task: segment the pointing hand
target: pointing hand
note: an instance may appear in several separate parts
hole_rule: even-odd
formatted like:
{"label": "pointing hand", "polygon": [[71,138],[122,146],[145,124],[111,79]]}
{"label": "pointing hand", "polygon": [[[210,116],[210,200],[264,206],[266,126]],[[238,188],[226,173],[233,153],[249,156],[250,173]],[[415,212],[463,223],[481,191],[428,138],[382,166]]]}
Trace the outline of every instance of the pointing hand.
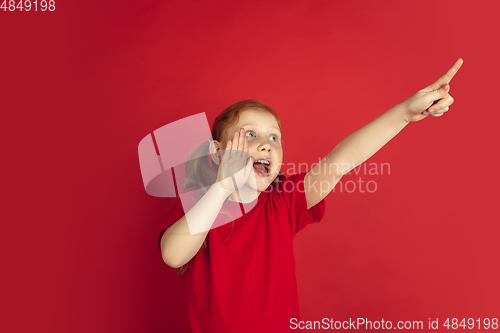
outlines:
{"label": "pointing hand", "polygon": [[449,106],[455,101],[449,94],[450,87],[449,83],[463,64],[463,59],[459,58],[449,70],[434,83],[421,90],[403,102],[405,112],[404,117],[407,122],[416,122],[429,116],[438,117],[442,115],[449,110]]}

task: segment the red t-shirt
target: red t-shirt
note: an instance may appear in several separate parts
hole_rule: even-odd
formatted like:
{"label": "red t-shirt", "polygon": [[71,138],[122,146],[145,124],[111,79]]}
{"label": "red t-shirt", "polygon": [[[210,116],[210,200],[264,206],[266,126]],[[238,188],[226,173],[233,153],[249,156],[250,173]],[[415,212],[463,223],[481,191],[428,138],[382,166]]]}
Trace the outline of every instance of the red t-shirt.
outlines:
{"label": "red t-shirt", "polygon": [[[254,208],[233,222],[222,224],[220,220],[228,217],[220,213],[213,225],[222,225],[210,230],[207,237],[207,250],[201,248],[190,261],[186,277],[190,282],[188,332],[219,333],[271,332],[275,333],[297,331],[290,328],[290,319],[295,318],[300,319],[293,247],[293,240],[296,233],[311,223],[319,222],[325,213],[325,204],[323,200],[308,210],[304,190],[304,172],[268,187],[258,198]],[[170,226],[185,214],[179,201],[167,219],[166,225]],[[228,201],[225,207],[240,209],[237,202]],[[160,231],[159,242],[166,229]]]}

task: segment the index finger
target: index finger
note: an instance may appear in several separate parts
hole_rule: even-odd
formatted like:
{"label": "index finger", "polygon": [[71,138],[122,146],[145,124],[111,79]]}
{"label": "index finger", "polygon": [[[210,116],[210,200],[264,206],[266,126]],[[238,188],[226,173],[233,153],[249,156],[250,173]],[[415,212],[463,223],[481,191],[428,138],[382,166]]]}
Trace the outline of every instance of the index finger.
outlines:
{"label": "index finger", "polygon": [[443,84],[449,83],[461,67],[463,63],[463,59],[459,58],[449,70],[434,83],[431,86],[432,89],[435,90],[439,89]]}

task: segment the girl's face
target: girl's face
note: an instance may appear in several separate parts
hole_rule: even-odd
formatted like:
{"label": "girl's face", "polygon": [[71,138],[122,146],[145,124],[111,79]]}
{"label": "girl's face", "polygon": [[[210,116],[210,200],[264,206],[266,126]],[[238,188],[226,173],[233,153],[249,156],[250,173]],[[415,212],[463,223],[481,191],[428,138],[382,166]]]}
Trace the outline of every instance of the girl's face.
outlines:
{"label": "girl's face", "polygon": [[227,130],[226,134],[227,136],[221,146],[224,148],[228,141],[233,139],[235,131],[243,128],[248,140],[248,151],[250,156],[254,158],[254,161],[265,160],[269,162],[269,166],[260,166],[254,163],[254,169],[255,181],[251,176],[247,182],[247,186],[260,193],[266,189],[274,180],[278,175],[281,168],[283,157],[283,152],[281,142],[281,132],[274,116],[270,113],[264,110],[256,109],[248,109],[240,112],[238,123]]}

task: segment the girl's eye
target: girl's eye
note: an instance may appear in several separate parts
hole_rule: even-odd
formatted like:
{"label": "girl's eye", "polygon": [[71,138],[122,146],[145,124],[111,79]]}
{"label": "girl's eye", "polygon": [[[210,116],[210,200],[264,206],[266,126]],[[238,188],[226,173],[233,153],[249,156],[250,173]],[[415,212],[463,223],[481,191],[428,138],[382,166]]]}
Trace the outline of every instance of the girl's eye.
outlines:
{"label": "girl's eye", "polygon": [[[253,132],[248,132],[247,131],[246,136],[250,136],[253,135],[251,136],[255,136]],[[250,134],[251,134],[251,135],[250,135]]]}
{"label": "girl's eye", "polygon": [[278,141],[278,139],[276,135],[272,135],[271,138],[274,138],[274,141]]}

